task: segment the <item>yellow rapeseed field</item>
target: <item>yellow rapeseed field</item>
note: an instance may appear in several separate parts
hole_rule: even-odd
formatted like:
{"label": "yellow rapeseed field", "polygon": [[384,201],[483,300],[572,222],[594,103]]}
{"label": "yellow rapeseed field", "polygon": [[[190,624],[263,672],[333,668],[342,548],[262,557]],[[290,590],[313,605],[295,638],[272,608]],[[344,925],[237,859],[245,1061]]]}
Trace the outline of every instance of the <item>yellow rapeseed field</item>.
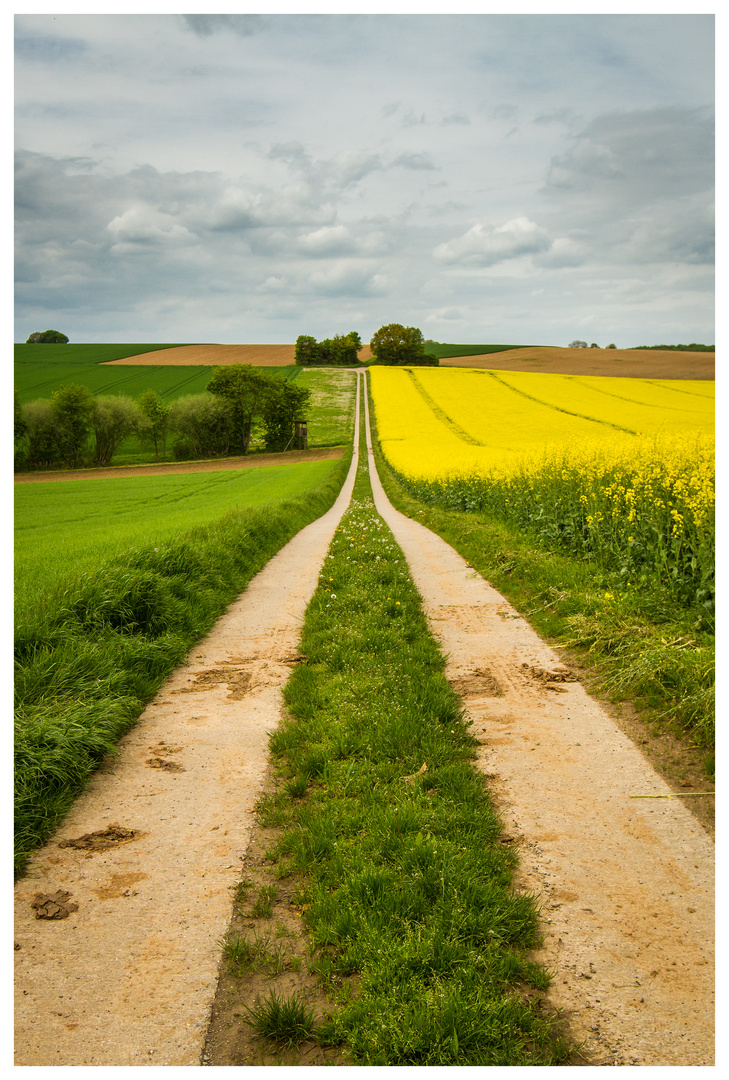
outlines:
{"label": "yellow rapeseed field", "polygon": [[371,368],[372,392],[379,439],[386,458],[418,498],[459,510],[485,510],[538,533],[543,541],[596,557],[634,582],[655,573],[680,596],[710,608],[713,602],[714,545],[714,444],[713,383],[430,368],[402,369]]}
{"label": "yellow rapeseed field", "polygon": [[382,450],[397,472],[414,479],[435,479],[475,473],[505,477],[526,466],[543,460],[545,454],[579,446],[581,456],[600,444],[611,457],[617,452],[616,434],[622,436],[626,449],[634,444],[637,435],[652,435],[670,439],[681,433],[713,434],[713,382],[569,376],[465,369],[408,369],[375,367],[370,370],[375,414]]}

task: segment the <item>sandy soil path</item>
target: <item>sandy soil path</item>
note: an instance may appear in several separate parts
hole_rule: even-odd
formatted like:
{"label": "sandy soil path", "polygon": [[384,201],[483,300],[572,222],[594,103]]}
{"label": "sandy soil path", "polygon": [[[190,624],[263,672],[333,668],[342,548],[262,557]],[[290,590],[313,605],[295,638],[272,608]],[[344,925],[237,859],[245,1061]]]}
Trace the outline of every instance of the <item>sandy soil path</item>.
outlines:
{"label": "sandy soil path", "polygon": [[432,630],[448,660],[446,675],[461,695],[481,746],[479,765],[487,775],[512,841],[520,847],[521,867],[518,884],[542,897],[546,941],[538,956],[556,975],[548,998],[564,1013],[589,1065],[700,1066],[714,1063],[714,846],[708,834],[678,798],[644,798],[665,793],[667,787],[633,743],[617,727],[518,613],[440,537],[393,509],[379,483],[369,443],[371,477],[377,507],[406,555]]}
{"label": "sandy soil path", "polygon": [[[241,862],[252,834],[254,805],[262,787],[268,760],[268,733],[279,723],[282,689],[296,660],[301,622],[337,525],[350,500],[356,468],[356,456],[339,498],[331,511],[301,531],[262,571],[150,703],[135,728],[121,742],[119,759],[98,775],[70,813],[58,835],[33,857],[27,876],[16,884],[16,1066],[199,1066],[218,976],[220,952],[216,945],[228,929],[233,909],[231,889],[240,880]],[[79,905],[65,919],[38,921],[31,905],[37,894],[55,896],[59,891],[70,894],[66,903]],[[76,847],[58,845],[118,826],[134,834],[105,848],[101,838]]]}

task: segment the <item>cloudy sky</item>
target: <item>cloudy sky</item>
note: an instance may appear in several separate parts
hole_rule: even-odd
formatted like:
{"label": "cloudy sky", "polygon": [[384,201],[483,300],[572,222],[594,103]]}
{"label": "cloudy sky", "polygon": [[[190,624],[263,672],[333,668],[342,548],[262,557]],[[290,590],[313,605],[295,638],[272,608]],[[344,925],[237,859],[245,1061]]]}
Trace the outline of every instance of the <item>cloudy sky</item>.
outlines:
{"label": "cloudy sky", "polygon": [[356,329],[366,341],[383,322],[416,325],[434,341],[565,345],[576,338],[604,345],[713,342],[713,187],[714,21],[711,15],[268,14],[20,14],[15,18],[16,276],[16,342],[35,330],[60,329],[73,341],[292,342],[303,332],[319,338]]}

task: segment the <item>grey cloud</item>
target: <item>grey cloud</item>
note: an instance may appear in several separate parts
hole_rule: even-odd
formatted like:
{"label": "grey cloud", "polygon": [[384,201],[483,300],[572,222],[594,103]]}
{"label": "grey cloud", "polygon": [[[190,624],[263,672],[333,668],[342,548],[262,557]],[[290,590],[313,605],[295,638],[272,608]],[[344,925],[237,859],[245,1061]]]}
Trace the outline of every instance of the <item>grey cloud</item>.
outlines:
{"label": "grey cloud", "polygon": [[444,126],[453,125],[470,125],[471,121],[467,115],[463,113],[453,113],[443,118],[441,122]]}
{"label": "grey cloud", "polygon": [[681,207],[681,212],[674,214],[657,214],[638,222],[627,242],[616,247],[615,258],[644,263],[680,263],[712,266],[715,253],[715,237],[713,209],[709,207],[696,205],[692,200]]}
{"label": "grey cloud", "polygon": [[521,216],[496,227],[488,223],[479,222],[464,234],[436,247],[434,253],[436,258],[446,263],[488,267],[504,261],[526,255],[531,255],[546,251],[550,248],[551,242],[545,229],[526,217]]}
{"label": "grey cloud", "polygon": [[268,155],[271,159],[284,161],[293,169],[304,176],[307,181],[319,191],[323,191],[328,187],[343,188],[356,183],[372,172],[383,168],[380,155],[357,151],[344,151],[329,159],[313,160],[299,141],[273,145]]}
{"label": "grey cloud", "polygon": [[392,162],[392,166],[399,166],[411,170],[433,170],[437,168],[430,155],[424,152],[410,152],[401,154]]}
{"label": "grey cloud", "polygon": [[565,106],[548,112],[537,115],[534,120],[535,124],[540,125],[563,124],[569,126],[573,125],[579,116],[574,109]]}
{"label": "grey cloud", "polygon": [[508,103],[503,103],[491,109],[490,114],[493,119],[511,121],[515,120],[518,114],[518,110],[515,105]]}
{"label": "grey cloud", "polygon": [[385,287],[385,279],[376,273],[373,268],[359,262],[343,261],[325,270],[312,274],[310,280],[314,292],[330,296],[348,295],[353,296],[363,296],[382,295]]}
{"label": "grey cloud", "polygon": [[15,38],[15,55],[17,61],[45,62],[54,62],[72,60],[77,60],[87,52],[87,46],[85,42],[76,38],[49,35],[45,34],[18,34]]}
{"label": "grey cloud", "polygon": [[259,32],[265,27],[265,22],[259,14],[191,14],[181,16],[187,28],[197,35],[203,37],[208,37],[217,32],[230,32],[240,36],[250,36]]}
{"label": "grey cloud", "polygon": [[649,199],[675,197],[713,187],[713,152],[714,136],[713,119],[707,111],[671,107],[606,115],[595,119],[578,137],[569,153],[553,158],[547,180],[546,191],[558,189],[594,192],[622,197]]}
{"label": "grey cloud", "polygon": [[367,154],[363,152],[342,152],[324,166],[325,171],[339,184],[346,185],[356,183],[370,173],[382,169],[382,164],[380,156],[376,154]]}

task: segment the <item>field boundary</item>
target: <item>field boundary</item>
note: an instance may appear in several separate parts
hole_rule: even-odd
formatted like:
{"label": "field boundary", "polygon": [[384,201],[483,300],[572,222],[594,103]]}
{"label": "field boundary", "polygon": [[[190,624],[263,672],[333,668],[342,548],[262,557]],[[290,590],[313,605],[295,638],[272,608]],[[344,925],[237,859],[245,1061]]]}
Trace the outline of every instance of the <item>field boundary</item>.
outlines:
{"label": "field boundary", "polygon": [[231,457],[183,462],[170,462],[72,470],[50,470],[46,472],[20,473],[14,475],[14,483],[49,482],[72,480],[108,479],[125,477],[190,473],[194,472],[238,470],[249,468],[296,464],[341,458],[345,452],[345,447],[325,447],[304,451],[291,451],[283,453],[254,455],[243,457]]}

